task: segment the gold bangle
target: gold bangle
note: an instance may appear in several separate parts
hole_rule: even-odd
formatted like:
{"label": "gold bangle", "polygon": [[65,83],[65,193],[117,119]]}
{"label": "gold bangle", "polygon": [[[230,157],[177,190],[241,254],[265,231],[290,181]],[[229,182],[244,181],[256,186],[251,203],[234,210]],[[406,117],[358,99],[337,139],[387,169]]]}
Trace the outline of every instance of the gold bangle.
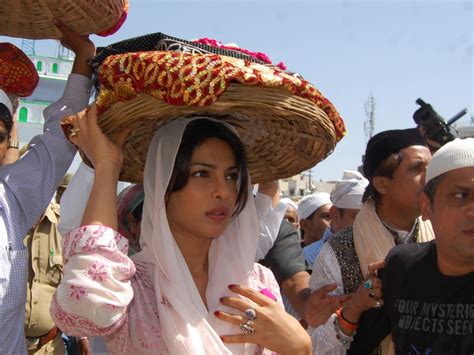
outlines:
{"label": "gold bangle", "polygon": [[19,141],[17,140],[9,140],[8,146],[9,150],[11,148],[15,149],[19,149]]}

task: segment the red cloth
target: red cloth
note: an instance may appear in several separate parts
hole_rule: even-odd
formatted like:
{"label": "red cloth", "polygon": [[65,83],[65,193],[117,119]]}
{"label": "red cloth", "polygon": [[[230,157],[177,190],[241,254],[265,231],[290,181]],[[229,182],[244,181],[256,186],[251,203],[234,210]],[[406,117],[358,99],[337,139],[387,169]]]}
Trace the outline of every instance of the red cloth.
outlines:
{"label": "red cloth", "polygon": [[99,115],[106,111],[111,105],[117,102],[131,100],[139,94],[147,94],[172,105],[184,105],[201,107],[213,104],[227,89],[232,82],[237,82],[243,85],[285,89],[292,94],[309,100],[316,106],[325,111],[334,126],[338,142],[346,133],[344,122],[331,102],[325,97],[312,84],[305,80],[287,73],[278,68],[274,68],[238,59],[225,58],[215,54],[196,54],[177,52],[156,51],[154,52],[140,52],[112,55],[106,58],[99,71],[99,78],[101,85],[101,91],[96,102]]}
{"label": "red cloth", "polygon": [[38,83],[39,77],[33,62],[27,57],[25,53],[11,43],[0,43],[0,88],[6,92],[22,97],[30,96],[32,94]]}

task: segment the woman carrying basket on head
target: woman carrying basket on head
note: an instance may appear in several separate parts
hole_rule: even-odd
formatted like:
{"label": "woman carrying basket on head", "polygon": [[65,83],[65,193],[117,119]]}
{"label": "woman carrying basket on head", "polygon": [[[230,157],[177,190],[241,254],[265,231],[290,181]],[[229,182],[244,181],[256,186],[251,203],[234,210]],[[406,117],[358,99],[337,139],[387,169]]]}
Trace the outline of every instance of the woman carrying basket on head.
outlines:
{"label": "woman carrying basket on head", "polygon": [[160,125],[153,135],[147,151],[144,172],[145,198],[141,226],[141,251],[128,259],[126,240],[117,232],[116,187],[122,167],[122,148],[130,132],[124,123],[111,142],[97,125],[97,111],[95,105],[89,111],[68,117],[70,140],[81,149],[95,169],[94,185],[80,227],[65,237],[64,248],[65,267],[63,280],[50,308],[57,324],[66,332],[77,335],[105,335],[108,351],[113,354],[137,353],[206,354],[256,354],[269,350],[285,354],[311,354],[311,340],[298,322],[284,311],[277,283],[269,270],[254,263],[258,232],[258,222],[251,192],[246,155],[253,149],[244,146],[229,116],[197,115],[190,117],[173,117]]}

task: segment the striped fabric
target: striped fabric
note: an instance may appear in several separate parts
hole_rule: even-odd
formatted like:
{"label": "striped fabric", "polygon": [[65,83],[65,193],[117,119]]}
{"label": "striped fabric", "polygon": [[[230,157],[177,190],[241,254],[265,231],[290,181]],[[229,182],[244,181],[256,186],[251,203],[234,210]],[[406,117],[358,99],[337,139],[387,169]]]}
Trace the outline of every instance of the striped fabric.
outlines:
{"label": "striped fabric", "polygon": [[88,104],[90,89],[90,80],[84,76],[71,74],[67,83],[63,97],[45,110],[44,114],[46,121],[43,134],[32,139],[29,151],[16,164],[0,167],[0,354],[26,354],[24,326],[27,279],[27,251],[23,243],[23,239],[27,232],[45,210],[62,178],[66,172],[75,154],[76,150],[66,139],[60,127],[59,122],[63,117],[80,111]]}

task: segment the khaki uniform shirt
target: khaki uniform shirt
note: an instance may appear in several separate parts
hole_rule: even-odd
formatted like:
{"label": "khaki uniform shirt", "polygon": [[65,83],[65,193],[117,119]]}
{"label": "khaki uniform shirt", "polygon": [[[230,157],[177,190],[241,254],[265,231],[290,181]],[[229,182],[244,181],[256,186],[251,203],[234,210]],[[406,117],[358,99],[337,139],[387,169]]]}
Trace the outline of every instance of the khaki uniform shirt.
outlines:
{"label": "khaki uniform shirt", "polygon": [[28,266],[29,264],[25,326],[25,333],[26,337],[39,337],[48,333],[55,325],[50,314],[50,306],[53,295],[61,279],[63,266],[62,249],[62,238],[57,228],[59,221],[59,206],[55,203],[50,203],[47,208],[44,214],[39,221],[29,232],[25,238],[24,242],[28,250]]}

